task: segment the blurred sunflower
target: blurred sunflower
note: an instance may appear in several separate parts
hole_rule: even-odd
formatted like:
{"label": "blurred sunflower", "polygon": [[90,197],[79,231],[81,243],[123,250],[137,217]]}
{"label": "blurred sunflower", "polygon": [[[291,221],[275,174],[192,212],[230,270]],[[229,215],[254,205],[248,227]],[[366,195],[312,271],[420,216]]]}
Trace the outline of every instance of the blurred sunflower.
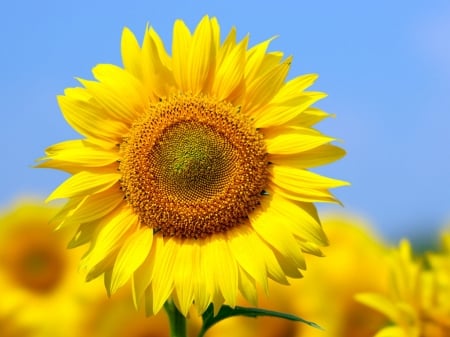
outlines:
{"label": "blurred sunflower", "polygon": [[170,335],[169,324],[166,316],[162,312],[150,317],[145,317],[140,311],[136,311],[131,300],[129,302],[122,298],[118,300],[115,298],[110,301],[105,301],[101,305],[97,305],[94,312],[91,307],[89,310],[89,324],[84,327],[84,332],[83,337],[121,337],[125,336],[130,337],[166,337]]}
{"label": "blurred sunflower", "polygon": [[387,290],[387,281],[388,269],[382,262],[387,249],[385,244],[369,223],[363,218],[348,214],[329,214],[323,220],[323,225],[330,239],[330,246],[325,250],[327,258],[310,264],[307,276],[304,281],[296,283],[294,287],[299,299],[296,303],[295,313],[303,317],[309,317],[322,326],[326,331],[321,331],[304,326],[299,326],[300,332],[294,336],[323,337],[371,337],[387,321],[383,316],[374,310],[363,305],[355,300],[355,295],[360,292],[381,292]]}
{"label": "blurred sunflower", "polygon": [[82,311],[82,305],[88,302],[93,287],[87,287],[78,272],[76,267],[80,254],[68,254],[66,248],[68,234],[63,231],[55,233],[49,222],[58,209],[46,206],[38,202],[24,202],[14,208],[8,209],[0,215],[0,292],[2,296],[0,307],[0,326],[1,336],[11,336],[56,337],[77,336],[77,329]]}
{"label": "blurred sunflower", "polygon": [[358,300],[386,315],[393,324],[383,328],[377,333],[375,337],[443,337],[450,336],[450,249],[443,255],[431,254],[428,261],[423,257],[415,259],[412,255],[410,243],[406,240],[402,240],[397,250],[393,251],[390,257],[391,277],[391,284],[388,293],[363,293],[358,295]]}
{"label": "blurred sunflower", "polygon": [[255,320],[241,317],[231,318],[211,328],[206,337],[222,336],[251,337],[372,337],[379,328],[384,326],[387,320],[382,314],[356,301],[353,297],[360,292],[384,292],[387,288],[387,282],[388,268],[382,263],[386,248],[383,242],[364,219],[348,214],[329,214],[323,218],[322,224],[328,235],[331,245],[325,249],[326,259],[317,260],[310,264],[305,278],[301,280],[294,280],[291,286],[273,285],[270,298],[263,301],[263,306],[273,310],[292,313],[306,319],[310,319],[322,326],[324,331],[290,321],[266,317],[259,318]]}
{"label": "blurred sunflower", "polygon": [[310,172],[308,168],[329,163],[344,156],[343,150],[331,144],[334,139],[314,130],[312,126],[329,115],[311,105],[326,95],[321,92],[303,91],[315,81],[317,75],[303,75],[285,83],[292,57],[284,58],[282,52],[267,52],[270,39],[247,50],[248,36],[238,42],[233,28],[222,44],[217,19],[205,16],[192,34],[182,20],[175,21],[171,57],[166,51],[160,38],[151,27],[146,30],[142,47],[128,29],[123,30],[122,41],[123,68],[108,64],[97,65],[92,72],[97,81],[79,80],[84,87],[66,89],[58,101],[66,121],[85,138],[63,142],[49,147],[38,167],[55,168],[74,174],[51,193],[48,199],[69,198],[59,217],[60,227],[77,226],[78,230],[71,243],[72,248],[90,242],[90,249],[82,261],[89,281],[103,274],[108,292],[113,293],[131,280],[136,305],[145,304],[148,314],[157,313],[168,299],[172,299],[182,314],[186,315],[192,303],[201,314],[212,302],[216,311],[223,304],[234,306],[239,290],[250,303],[256,303],[256,283],[267,289],[268,277],[286,285],[288,277],[298,278],[305,267],[303,252],[321,256],[320,247],[328,244],[313,202],[338,202],[328,189],[348,184]]}

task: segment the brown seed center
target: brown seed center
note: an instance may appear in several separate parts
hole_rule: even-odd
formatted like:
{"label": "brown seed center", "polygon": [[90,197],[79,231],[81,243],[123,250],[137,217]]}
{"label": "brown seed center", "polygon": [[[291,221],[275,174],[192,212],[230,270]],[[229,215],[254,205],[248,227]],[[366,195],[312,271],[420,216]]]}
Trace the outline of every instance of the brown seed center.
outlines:
{"label": "brown seed center", "polygon": [[121,145],[122,160],[119,167],[122,174],[121,186],[126,198],[140,218],[141,224],[153,228],[166,236],[174,236],[182,238],[199,238],[225,231],[235,226],[245,223],[249,213],[257,207],[267,179],[267,163],[265,146],[261,135],[252,126],[248,119],[240,113],[238,109],[230,104],[216,101],[206,96],[193,96],[180,94],[169,97],[154,105],[144,117],[133,125],[128,136]]}

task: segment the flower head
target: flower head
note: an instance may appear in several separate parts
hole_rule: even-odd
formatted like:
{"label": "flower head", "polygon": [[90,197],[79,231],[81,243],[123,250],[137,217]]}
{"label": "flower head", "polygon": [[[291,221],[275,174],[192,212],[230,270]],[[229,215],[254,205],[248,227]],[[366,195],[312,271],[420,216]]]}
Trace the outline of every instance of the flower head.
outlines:
{"label": "flower head", "polygon": [[248,49],[248,36],[238,42],[234,28],[221,43],[219,25],[216,19],[205,16],[192,34],[181,20],[175,21],[171,56],[167,53],[161,39],[151,27],[147,29],[141,46],[128,29],[123,30],[122,41],[123,68],[107,64],[98,65],[93,70],[95,81],[79,80],[84,87],[67,89],[57,100],[68,123],[85,138],[67,141],[49,147],[39,167],[55,168],[74,174],[50,195],[48,199],[69,198],[58,218],[60,227],[75,226],[79,228],[70,246],[90,243],[90,249],[81,263],[91,279],[103,274],[108,291],[112,293],[131,280],[136,305],[144,302],[149,313],[157,313],[167,299],[172,299],[185,316],[193,303],[201,314],[212,302],[217,310],[223,303],[234,307],[239,291],[251,302],[256,302],[256,283],[267,289],[267,278],[287,284],[287,277],[300,277],[305,265],[303,253],[321,254],[320,247],[328,244],[313,202],[336,202],[329,190],[347,183],[310,172],[308,168],[329,163],[343,156],[344,151],[331,144],[333,139],[313,129],[313,125],[329,115],[311,105],[326,95],[321,92],[303,91],[315,81],[316,75],[304,75],[285,82],[292,58],[283,58],[282,52],[268,52],[270,39]]}
{"label": "flower head", "polygon": [[391,282],[389,291],[385,294],[373,293],[359,294],[357,298],[362,302],[384,314],[392,321],[393,325],[388,326],[379,331],[376,336],[411,337],[442,337],[450,335],[450,268],[448,250],[443,254],[429,254],[428,261],[423,258],[417,259],[412,256],[411,246],[407,240],[402,240],[397,250],[393,251],[390,257]]}

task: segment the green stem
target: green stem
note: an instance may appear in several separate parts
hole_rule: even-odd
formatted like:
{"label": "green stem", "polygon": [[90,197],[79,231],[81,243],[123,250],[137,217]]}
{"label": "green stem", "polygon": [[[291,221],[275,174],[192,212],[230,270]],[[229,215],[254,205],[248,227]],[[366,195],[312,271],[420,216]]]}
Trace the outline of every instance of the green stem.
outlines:
{"label": "green stem", "polygon": [[201,330],[199,332],[197,337],[204,337],[205,333],[207,332],[208,328],[204,326],[202,326]]}
{"label": "green stem", "polygon": [[169,319],[170,329],[170,336],[173,337],[186,337],[186,319],[178,310],[172,301],[167,301],[164,305],[165,310]]}

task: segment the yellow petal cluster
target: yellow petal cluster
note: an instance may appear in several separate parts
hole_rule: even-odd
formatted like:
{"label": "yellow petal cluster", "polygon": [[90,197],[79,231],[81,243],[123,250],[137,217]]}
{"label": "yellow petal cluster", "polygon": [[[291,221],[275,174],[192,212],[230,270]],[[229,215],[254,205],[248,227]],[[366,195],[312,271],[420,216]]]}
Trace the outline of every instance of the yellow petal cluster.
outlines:
{"label": "yellow petal cluster", "polygon": [[401,241],[399,247],[390,254],[390,278],[391,282],[389,290],[383,293],[365,293],[358,295],[359,301],[383,313],[393,324],[381,329],[375,337],[443,337],[450,336],[450,235],[444,234],[444,251],[439,253],[431,253],[422,257],[414,257],[410,243],[405,239]]}

